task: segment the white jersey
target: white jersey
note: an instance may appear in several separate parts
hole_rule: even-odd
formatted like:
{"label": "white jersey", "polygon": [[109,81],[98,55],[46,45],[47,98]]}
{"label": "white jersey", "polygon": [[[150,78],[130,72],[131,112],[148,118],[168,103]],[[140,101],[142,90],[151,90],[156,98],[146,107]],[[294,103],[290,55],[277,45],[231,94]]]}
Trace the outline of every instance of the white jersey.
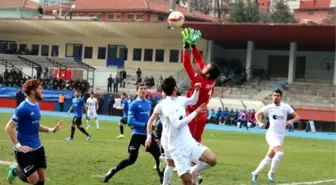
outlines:
{"label": "white jersey", "polygon": [[267,135],[284,136],[285,134],[286,126],[287,122],[287,118],[288,114],[292,114],[294,112],[293,108],[289,105],[285,103],[281,103],[279,104],[281,105],[277,106],[273,103],[263,107],[260,111],[264,113],[264,115],[268,116],[270,125],[269,126],[267,133]]}
{"label": "white jersey", "polygon": [[86,103],[88,108],[88,111],[94,113],[96,112],[96,107],[98,102],[96,98],[90,98],[92,97],[88,98]]}
{"label": "white jersey", "polygon": [[187,154],[191,152],[193,147],[198,144],[191,134],[189,129],[188,124],[192,119],[192,118],[196,117],[196,112],[191,119],[186,121],[186,124],[180,127],[176,125],[176,122],[172,122],[172,120],[177,120],[177,121],[181,120],[186,117],[186,111],[185,109],[187,105],[189,105],[187,98],[183,97],[179,97],[175,98],[171,97],[167,97],[166,99],[161,102],[162,109],[164,120],[160,120],[165,123],[167,129],[168,145],[168,151],[178,150]]}

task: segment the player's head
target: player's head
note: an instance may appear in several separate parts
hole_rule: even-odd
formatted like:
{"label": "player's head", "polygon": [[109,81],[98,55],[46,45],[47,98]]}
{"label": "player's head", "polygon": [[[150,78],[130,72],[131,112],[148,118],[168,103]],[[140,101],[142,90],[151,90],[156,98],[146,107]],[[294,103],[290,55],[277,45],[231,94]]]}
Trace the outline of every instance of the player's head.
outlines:
{"label": "player's head", "polygon": [[139,83],[139,85],[138,83],[136,87],[137,95],[138,97],[142,99],[144,99],[147,93],[147,89],[145,83]]}
{"label": "player's head", "polygon": [[81,96],[81,91],[78,89],[76,89],[75,92],[75,97],[78,98]]}
{"label": "player's head", "polygon": [[278,90],[273,91],[272,96],[273,103],[278,104],[280,103],[282,96],[282,91],[280,89],[276,89]]}
{"label": "player's head", "polygon": [[43,98],[43,90],[40,83],[40,80],[36,79],[29,79],[31,80],[27,80],[23,85],[23,90],[27,95],[28,96],[34,98],[36,100],[42,100]]}
{"label": "player's head", "polygon": [[178,89],[176,81],[171,75],[170,77],[166,78],[162,81],[161,88],[164,93],[168,96],[177,96]]}
{"label": "player's head", "polygon": [[221,74],[221,70],[219,66],[217,64],[213,63],[210,63],[208,64],[203,68],[201,72],[202,76],[204,76],[206,79],[213,80],[217,79],[220,74]]}
{"label": "player's head", "polygon": [[94,98],[94,93],[92,91],[90,94],[90,98]]}
{"label": "player's head", "polygon": [[127,96],[127,94],[126,93],[122,93],[121,95],[121,99],[125,99]]}

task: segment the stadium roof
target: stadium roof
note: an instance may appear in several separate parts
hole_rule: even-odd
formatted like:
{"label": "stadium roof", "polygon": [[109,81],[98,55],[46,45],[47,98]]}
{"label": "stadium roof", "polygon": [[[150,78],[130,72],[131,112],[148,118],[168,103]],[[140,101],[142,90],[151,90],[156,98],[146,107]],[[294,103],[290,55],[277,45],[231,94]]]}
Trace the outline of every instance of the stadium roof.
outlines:
{"label": "stadium roof", "polygon": [[30,8],[34,9],[38,8],[39,4],[35,2],[28,0],[0,0],[0,8]]}
{"label": "stadium roof", "polygon": [[246,41],[254,41],[258,46],[263,47],[263,45],[269,47],[269,44],[285,45],[289,50],[289,42],[297,42],[299,46],[299,49],[309,49],[309,47],[316,47],[316,49],[327,50],[335,50],[335,37],[336,25],[315,25],[293,24],[264,24],[252,23],[238,24],[234,23],[226,24],[216,24],[187,22],[185,26],[191,27],[202,31],[202,37],[209,40],[213,40],[222,45],[235,46],[239,47],[241,44],[243,48],[246,48]]}
{"label": "stadium roof", "polygon": [[[83,12],[95,13],[116,11],[121,12],[139,12],[139,11],[168,14],[169,12],[169,0],[77,0],[73,3],[77,6],[73,11],[74,13]],[[188,18],[194,19],[200,21],[218,22],[219,21],[215,18],[197,11],[193,11],[190,15],[186,8],[176,5],[176,10],[181,12]],[[59,5],[55,5],[51,6],[43,6],[44,10],[51,11],[59,8]],[[69,2],[64,6],[70,6]]]}

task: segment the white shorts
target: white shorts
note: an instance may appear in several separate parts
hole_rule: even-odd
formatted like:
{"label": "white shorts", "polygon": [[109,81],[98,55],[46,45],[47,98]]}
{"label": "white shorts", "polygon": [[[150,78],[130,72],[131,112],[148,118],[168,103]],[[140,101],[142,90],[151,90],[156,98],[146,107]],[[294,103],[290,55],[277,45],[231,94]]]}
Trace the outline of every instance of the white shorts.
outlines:
{"label": "white shorts", "polygon": [[97,118],[97,115],[96,111],[88,111],[88,119],[93,119]]}
{"label": "white shorts", "polygon": [[170,152],[168,150],[168,138],[166,136],[162,135],[161,139],[160,143],[161,141],[161,145],[164,150],[164,154],[166,159],[172,159],[171,156]]}
{"label": "white shorts", "polygon": [[185,150],[176,150],[171,151],[171,154],[172,158],[174,161],[175,166],[177,170],[178,176],[180,177],[184,174],[190,171],[191,163],[193,161],[199,161],[200,158],[205,151],[209,149],[198,142],[196,146],[190,147],[191,148],[189,152]]}
{"label": "white shorts", "polygon": [[284,141],[284,138],[285,136],[270,134],[266,134],[266,140],[270,148],[273,148],[277,146],[283,145]]}

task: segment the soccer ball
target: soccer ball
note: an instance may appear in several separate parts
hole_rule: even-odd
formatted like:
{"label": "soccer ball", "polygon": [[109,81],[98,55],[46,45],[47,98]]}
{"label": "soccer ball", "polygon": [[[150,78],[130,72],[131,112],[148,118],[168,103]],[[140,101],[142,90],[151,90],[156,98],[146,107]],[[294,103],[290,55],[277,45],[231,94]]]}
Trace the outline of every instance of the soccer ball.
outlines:
{"label": "soccer ball", "polygon": [[172,11],[174,12],[171,12],[168,18],[168,21],[169,27],[176,28],[181,27],[184,23],[185,18],[183,14],[181,12],[177,11]]}

